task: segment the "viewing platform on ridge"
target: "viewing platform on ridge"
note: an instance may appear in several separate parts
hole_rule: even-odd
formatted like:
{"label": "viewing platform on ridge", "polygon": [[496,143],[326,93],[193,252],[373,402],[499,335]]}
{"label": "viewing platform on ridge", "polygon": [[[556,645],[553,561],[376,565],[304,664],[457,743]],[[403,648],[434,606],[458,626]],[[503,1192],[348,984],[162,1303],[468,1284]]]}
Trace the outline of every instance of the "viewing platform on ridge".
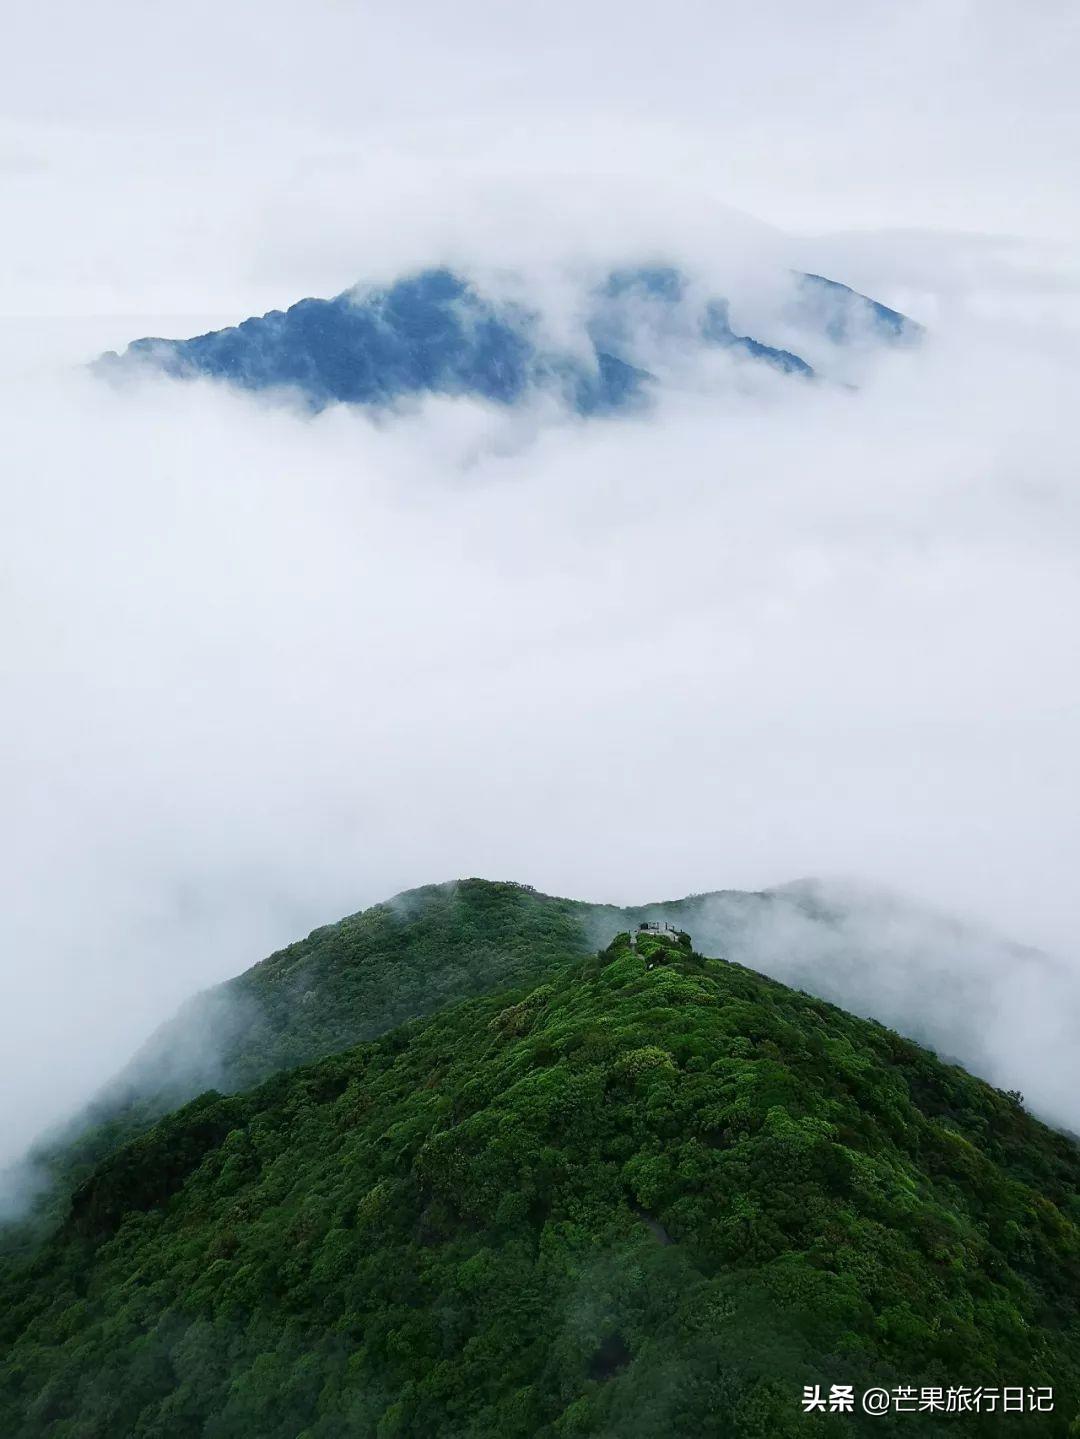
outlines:
{"label": "viewing platform on ridge", "polygon": [[655,942],[688,950],[692,948],[691,938],[688,933],[667,922],[643,921],[629,931],[630,948],[637,950],[642,941],[647,942],[647,948],[652,949]]}

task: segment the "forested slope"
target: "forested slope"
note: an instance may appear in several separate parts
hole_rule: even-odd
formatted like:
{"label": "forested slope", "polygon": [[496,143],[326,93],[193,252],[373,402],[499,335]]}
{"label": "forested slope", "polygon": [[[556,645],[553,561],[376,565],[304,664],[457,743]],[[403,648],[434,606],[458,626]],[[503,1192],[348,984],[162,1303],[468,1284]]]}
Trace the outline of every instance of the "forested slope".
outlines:
{"label": "forested slope", "polygon": [[[161,1116],[210,1087],[233,1093],[280,1071],[327,1056],[466,997],[511,984],[541,980],[549,969],[607,944],[615,933],[646,919],[669,921],[694,933],[704,953],[735,959],[865,1016],[877,1018],[1007,1088],[1024,1088],[1041,1067],[1006,1034],[1004,1016],[1040,993],[1044,1009],[1067,1031],[1075,1001],[1070,979],[1045,956],[967,929],[961,924],[887,896],[861,896],[808,883],[762,892],[718,891],[644,906],[618,907],[550,896],[520,883],[469,879],[413,889],[311,933],[233,979],[193,998],[66,1127],[37,1146],[37,1175],[50,1177],[40,1201],[46,1222],[55,1217],[74,1184],[111,1150],[142,1132]],[[1050,1114],[1072,1113],[1066,1072],[1058,1086],[1042,1085]]]}
{"label": "forested slope", "polygon": [[[1066,1435],[1080,1395],[1080,1151],[1003,1095],[882,1027],[687,947],[620,938],[606,951],[549,968],[546,982],[464,1001],[324,1061],[279,1074],[242,1095],[204,1095],[104,1161],[78,1191],[63,1227],[32,1261],[9,1261],[0,1283],[0,1431],[17,1439],[250,1439],[343,1439],[358,1436],[730,1435],[742,1439],[834,1431]],[[802,1415],[802,1385],[837,1381],[856,1385],[1054,1385],[1054,1414],[871,1418]]]}
{"label": "forested slope", "polygon": [[274,1073],[334,1053],[457,1000],[528,979],[604,941],[617,930],[617,910],[597,923],[596,906],[539,894],[526,885],[472,879],[422,887],[318,929],[227,982],[194,997],[149,1039],[132,1061],[72,1122],[38,1148],[39,1166],[54,1176],[61,1195],[101,1157],[141,1132],[169,1110],[211,1087],[228,1092],[249,1087]]}

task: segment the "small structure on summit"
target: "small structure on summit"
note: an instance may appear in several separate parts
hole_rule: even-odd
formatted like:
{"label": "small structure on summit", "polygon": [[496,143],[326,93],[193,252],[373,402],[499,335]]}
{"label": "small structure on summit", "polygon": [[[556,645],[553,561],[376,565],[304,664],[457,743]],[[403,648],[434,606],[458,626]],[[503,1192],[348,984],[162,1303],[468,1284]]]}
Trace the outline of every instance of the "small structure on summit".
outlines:
{"label": "small structure on summit", "polygon": [[636,949],[639,938],[650,938],[682,945],[687,936],[675,926],[666,922],[644,921],[639,924],[636,931],[630,930],[630,946]]}

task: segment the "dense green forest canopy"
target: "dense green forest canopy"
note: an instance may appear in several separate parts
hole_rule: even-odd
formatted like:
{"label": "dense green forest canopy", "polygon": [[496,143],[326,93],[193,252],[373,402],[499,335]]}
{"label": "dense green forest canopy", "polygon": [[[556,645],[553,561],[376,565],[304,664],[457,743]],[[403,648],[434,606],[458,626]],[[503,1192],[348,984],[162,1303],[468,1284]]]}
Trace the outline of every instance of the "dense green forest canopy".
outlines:
{"label": "dense green forest canopy", "polygon": [[469,879],[417,888],[315,931],[229,981],[191,999],[82,1113],[38,1148],[39,1171],[54,1178],[40,1199],[48,1219],[54,1216],[73,1185],[103,1157],[185,1101],[212,1087],[227,1093],[245,1089],[279,1071],[330,1055],[460,999],[541,977],[550,969],[605,945],[618,930],[646,918],[694,920],[696,907],[711,896],[625,909],[549,896],[521,883]]}
{"label": "dense green forest canopy", "polygon": [[38,1148],[39,1168],[55,1178],[41,1199],[49,1213],[103,1156],[141,1132],[173,1108],[211,1087],[227,1093],[245,1089],[277,1072],[335,1053],[459,999],[534,978],[549,968],[596,948],[618,929],[617,911],[540,894],[523,884],[475,879],[422,887],[318,929],[227,982],[195,997],[149,1039],[141,1051],[86,1109]]}
{"label": "dense green forest canopy", "polygon": [[[1080,1150],[1006,1096],[887,1030],[721,960],[703,959],[683,942],[621,936],[600,953],[558,958],[569,934],[548,934],[544,976],[464,1000],[326,1059],[279,1073],[241,1094],[206,1093],[101,1161],[75,1194],[65,1223],[33,1257],[9,1257],[0,1276],[0,1432],[15,1439],[390,1439],[394,1436],[728,1435],[745,1439],[837,1431],[1066,1435],[1080,1399]],[[1053,1385],[1057,1404],[1052,1415],[851,1417],[801,1413],[803,1384]]]}
{"label": "dense green forest canopy", "polygon": [[[83,1111],[37,1146],[32,1177],[42,1182],[37,1209],[46,1224],[57,1218],[68,1193],[103,1157],[176,1107],[210,1088],[236,1093],[278,1072],[340,1051],[466,997],[543,978],[549,969],[608,944],[614,934],[646,920],[670,922],[697,935],[706,954],[737,958],[859,1013],[881,1019],[934,1049],[983,1073],[985,1025],[999,1025],[1004,971],[1043,985],[1054,978],[1044,957],[1008,944],[986,952],[982,936],[874,895],[867,910],[857,896],[827,893],[810,883],[761,892],[717,891],[665,902],[625,908],[554,897],[519,883],[470,879],[413,889],[311,933],[236,977],[193,998]],[[919,942],[909,953],[891,954],[887,938],[913,921]],[[940,998],[935,1006],[921,1002],[931,984]],[[1010,1066],[994,1080],[1001,1084],[1018,1066]]]}

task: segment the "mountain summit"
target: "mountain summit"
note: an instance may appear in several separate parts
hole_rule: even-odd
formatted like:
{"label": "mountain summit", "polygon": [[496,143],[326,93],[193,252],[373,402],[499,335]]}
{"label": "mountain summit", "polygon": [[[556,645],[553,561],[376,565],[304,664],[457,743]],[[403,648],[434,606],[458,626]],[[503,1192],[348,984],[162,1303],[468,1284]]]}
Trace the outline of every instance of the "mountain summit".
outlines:
{"label": "mountain summit", "polygon": [[[742,332],[732,321],[733,302],[704,292],[676,267],[654,266],[614,270],[598,285],[585,286],[575,298],[572,334],[556,337],[547,325],[543,305],[491,296],[465,277],[446,269],[425,270],[381,287],[356,287],[331,299],[308,298],[232,327],[187,339],[144,338],[132,342],[121,357],[111,352],[98,363],[109,374],[149,365],[177,378],[206,376],[254,391],[290,390],[316,410],[334,403],[377,406],[428,394],[470,396],[506,407],[545,394],[582,416],[640,408],[661,378],[666,350],[686,358],[726,355],[733,363],[762,366],[793,378],[813,378],[816,365],[795,350]],[[792,276],[784,306],[767,321],[778,334],[833,347],[892,344],[915,335],[920,328],[901,314],[819,275]]]}

